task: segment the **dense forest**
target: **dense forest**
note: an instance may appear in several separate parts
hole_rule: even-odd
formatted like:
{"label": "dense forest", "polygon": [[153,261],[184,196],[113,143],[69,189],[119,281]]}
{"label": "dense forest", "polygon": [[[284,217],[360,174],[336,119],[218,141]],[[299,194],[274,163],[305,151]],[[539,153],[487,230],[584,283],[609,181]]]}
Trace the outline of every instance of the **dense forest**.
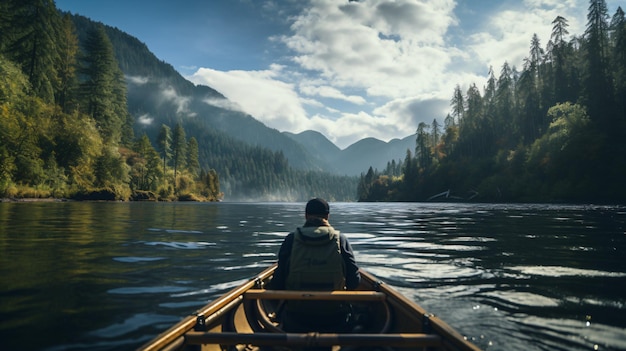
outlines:
{"label": "dense forest", "polygon": [[56,197],[106,200],[125,199],[180,199],[217,200],[220,195],[218,176],[214,170],[200,169],[197,142],[194,138],[187,139],[181,125],[163,126],[159,142],[159,153],[145,135],[134,138],[133,120],[127,109],[126,81],[116,59],[113,46],[103,27],[98,25],[84,35],[84,41],[80,43],[71,16],[58,13],[54,1],[38,0],[32,1],[0,1],[0,112],[0,197]]}
{"label": "dense forest", "polygon": [[178,92],[193,94],[199,91],[219,95],[209,87],[197,87],[182,78],[170,65],[156,60],[143,43],[116,29],[79,16],[59,12],[53,0],[9,0],[0,2],[0,198],[38,198],[45,197],[110,200],[145,199],[172,200],[218,200],[226,194],[238,199],[304,200],[311,196],[322,196],[334,201],[355,199],[357,178],[331,175],[322,172],[292,169],[282,153],[238,141],[205,124],[202,118],[185,118],[174,111],[148,128],[136,122],[134,117],[142,113],[140,105],[129,108],[129,83],[138,76],[158,77],[173,82]]}
{"label": "dense forest", "polygon": [[457,84],[451,99],[451,111],[442,125],[435,119],[430,125],[423,123],[417,126],[415,151],[408,150],[404,160],[392,161],[385,170],[370,169],[362,175],[358,187],[359,201],[516,201],[623,202],[626,198],[626,189],[623,185],[626,172],[626,51],[626,20],[621,6],[610,18],[605,0],[591,0],[588,10],[586,30],[583,35],[568,38],[568,19],[558,16],[554,20],[550,39],[544,49],[535,34],[530,41],[530,51],[521,71],[505,63],[497,75],[492,69],[482,91],[473,83],[465,92]]}
{"label": "dense forest", "polygon": [[[132,89],[134,80],[150,77],[155,89],[160,89],[165,81],[180,96],[224,97],[209,87],[195,86],[183,78],[169,65],[156,59],[143,43],[118,30],[83,17],[59,12],[53,0],[4,0],[0,2],[0,198],[43,197],[91,199],[217,200],[225,196],[230,199],[301,201],[319,195],[333,201],[468,201],[580,201],[623,202],[626,196],[622,181],[626,168],[626,18],[621,7],[610,17],[605,1],[590,0],[586,30],[581,36],[569,36],[567,18],[555,17],[549,42],[543,47],[536,34],[530,41],[530,51],[521,70],[504,63],[497,74],[492,68],[485,86],[454,87],[450,113],[443,121],[417,125],[415,150],[408,150],[404,160],[391,160],[385,170],[370,169],[359,178],[333,175],[304,167],[294,168],[282,152],[255,145],[255,133],[243,136],[250,144],[223,133],[224,128],[238,129],[216,108],[201,108],[205,115],[187,119],[172,105],[167,108],[144,96],[145,90]],[[150,110],[155,121],[149,126],[135,121]],[[220,120],[222,131],[214,126]]]}

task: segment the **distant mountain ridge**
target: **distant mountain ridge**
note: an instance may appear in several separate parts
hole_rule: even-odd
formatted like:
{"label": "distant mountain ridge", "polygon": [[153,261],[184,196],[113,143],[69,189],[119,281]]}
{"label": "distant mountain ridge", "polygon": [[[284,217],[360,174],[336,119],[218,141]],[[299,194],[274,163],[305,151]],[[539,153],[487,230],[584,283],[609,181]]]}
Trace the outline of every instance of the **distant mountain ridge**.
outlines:
{"label": "distant mountain ridge", "polygon": [[394,139],[388,142],[385,142],[375,138],[366,138],[359,141],[342,150],[340,149],[319,132],[311,131],[306,131],[297,134],[282,132],[302,144],[314,157],[324,160],[330,164],[332,168],[341,174],[352,175],[359,175],[367,172],[370,166],[375,169],[382,170],[386,168],[388,162],[402,160],[406,157],[406,151],[415,149],[415,135],[410,135],[402,139]]}
{"label": "distant mountain ridge", "polygon": [[[414,148],[414,137],[410,136],[403,139],[394,139],[388,143],[372,138],[367,138],[355,143],[344,150],[340,149],[319,132],[307,131],[297,134],[282,132],[266,126],[251,115],[229,108],[234,104],[216,90],[208,86],[196,85],[184,78],[169,64],[159,59],[149,50],[147,46],[136,38],[115,28],[104,25],[105,29],[115,49],[117,59],[127,79],[128,107],[136,122],[134,128],[137,135],[145,133],[154,141],[161,125],[165,124],[172,127],[179,122],[183,122],[191,137],[207,133],[217,133],[242,143],[276,152],[281,152],[295,169],[321,171],[342,175],[354,176],[366,172],[370,166],[379,169],[385,168],[388,161],[405,158],[406,150]],[[97,24],[86,17],[73,15],[80,36]]]}

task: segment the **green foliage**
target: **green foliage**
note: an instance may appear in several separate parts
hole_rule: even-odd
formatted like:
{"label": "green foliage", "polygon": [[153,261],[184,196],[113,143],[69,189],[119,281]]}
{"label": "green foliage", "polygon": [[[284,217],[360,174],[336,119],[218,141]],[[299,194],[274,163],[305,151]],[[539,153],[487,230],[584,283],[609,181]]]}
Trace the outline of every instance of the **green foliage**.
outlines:
{"label": "green foliage", "polygon": [[1,38],[5,41],[4,46],[9,58],[20,65],[22,70],[28,79],[35,95],[47,103],[54,103],[54,97],[59,85],[57,71],[57,64],[60,60],[58,48],[58,31],[60,27],[60,17],[53,1],[49,0],[7,0],[9,13],[6,19],[9,24],[6,37]]}
{"label": "green foliage", "polygon": [[79,51],[78,40],[70,14],[67,14],[62,17],[59,34],[59,60],[56,67],[58,75],[58,89],[55,95],[55,100],[63,112],[68,113],[76,109],[78,103],[77,98],[78,79],[76,75],[76,71],[78,67],[77,55]]}
{"label": "green foliage", "polygon": [[159,134],[157,139],[157,143],[163,162],[163,173],[167,172],[166,171],[167,161],[171,158],[172,152],[172,143],[171,128],[163,123],[159,131]]}
{"label": "green foliage", "polygon": [[198,177],[197,141],[189,142],[190,148],[195,154],[186,155],[187,145],[183,130],[177,130],[177,165],[183,166],[189,159],[195,175],[185,170],[176,181],[173,177],[166,179],[170,172],[162,167],[158,154],[146,135],[134,142],[131,118],[126,105],[126,84],[107,33],[101,25],[93,26],[83,38],[83,51],[79,50],[78,37],[71,18],[68,14],[61,18],[51,0],[9,0],[0,4],[3,31],[0,35],[0,46],[7,55],[0,55],[0,197],[67,197],[96,200],[128,200],[134,192],[163,193],[165,199],[173,199],[172,185],[178,184],[180,191],[200,193],[208,185],[211,189],[210,197],[190,196],[195,199],[217,200],[220,193],[218,175],[212,173],[210,182]]}
{"label": "green foliage", "polygon": [[84,111],[96,121],[98,128],[105,143],[120,143],[122,127],[126,121],[125,90],[125,83],[122,78],[123,76],[116,62],[112,45],[103,27],[100,26],[90,32],[85,45],[85,53],[82,64],[82,72],[87,78],[81,85],[82,99],[84,103]]}
{"label": "green foliage", "polygon": [[193,137],[191,137],[186,147],[187,151],[187,158],[186,163],[188,171],[192,174],[198,174],[200,168],[199,159],[199,155],[198,144],[197,140]]}
{"label": "green foliage", "polygon": [[602,201],[623,202],[626,198],[626,191],[622,185],[626,162],[621,156],[626,150],[625,69],[626,65],[626,20],[620,7],[609,25],[605,1],[594,0],[590,2],[587,29],[584,36],[567,42],[567,20],[559,16],[554,20],[551,41],[543,51],[537,36],[533,36],[524,68],[519,74],[505,63],[497,80],[492,69],[482,95],[473,84],[463,97],[459,85],[455,87],[451,104],[452,114],[446,118],[444,134],[438,139],[438,131],[424,124],[418,125],[415,155],[408,153],[403,165],[405,172],[397,185],[385,172],[379,174],[371,169],[360,181],[358,188],[360,201],[394,200],[399,201],[433,200],[456,201]]}
{"label": "green foliage", "polygon": [[179,122],[175,127],[172,139],[172,159],[174,171],[174,176],[175,192],[176,192],[178,180],[177,175],[179,169],[185,166],[187,156],[186,153],[186,148],[187,144],[185,132],[181,124]]}

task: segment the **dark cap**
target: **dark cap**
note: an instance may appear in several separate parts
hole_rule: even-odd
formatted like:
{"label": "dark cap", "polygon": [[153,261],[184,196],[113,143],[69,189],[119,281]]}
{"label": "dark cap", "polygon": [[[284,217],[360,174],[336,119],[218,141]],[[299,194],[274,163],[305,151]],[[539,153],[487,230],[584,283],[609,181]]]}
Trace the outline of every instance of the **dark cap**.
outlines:
{"label": "dark cap", "polygon": [[314,215],[323,215],[325,216],[329,214],[329,206],[327,202],[323,199],[319,198],[314,198],[309,201],[306,205],[305,213],[307,214]]}

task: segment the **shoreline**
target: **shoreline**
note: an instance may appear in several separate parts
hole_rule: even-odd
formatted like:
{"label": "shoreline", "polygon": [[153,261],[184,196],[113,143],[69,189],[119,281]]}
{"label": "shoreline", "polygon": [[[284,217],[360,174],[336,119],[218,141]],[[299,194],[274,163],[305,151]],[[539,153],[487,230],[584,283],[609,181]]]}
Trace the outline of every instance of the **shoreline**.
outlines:
{"label": "shoreline", "polygon": [[7,203],[28,202],[65,202],[74,201],[69,199],[63,198],[0,198],[0,203]]}

